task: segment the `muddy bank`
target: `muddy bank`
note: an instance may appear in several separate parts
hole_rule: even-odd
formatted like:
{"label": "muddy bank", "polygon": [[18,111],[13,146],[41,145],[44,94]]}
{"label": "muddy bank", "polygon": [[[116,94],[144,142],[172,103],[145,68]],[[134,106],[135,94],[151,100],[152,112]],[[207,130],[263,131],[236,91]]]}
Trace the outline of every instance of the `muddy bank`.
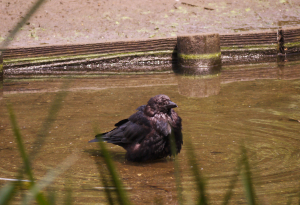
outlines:
{"label": "muddy bank", "polygon": [[[9,47],[26,47],[46,45],[85,43],[92,43],[104,41],[131,39],[141,38],[145,39],[149,38],[172,37],[180,34],[191,33],[216,32],[221,33],[232,33],[241,31],[264,30],[275,30],[281,27],[295,26],[300,25],[300,2],[296,0],[280,0],[272,1],[264,0],[246,1],[242,3],[232,0],[216,0],[218,1],[206,0],[199,1],[193,0],[186,0],[178,1],[172,0],[160,1],[156,0],[152,1],[140,1],[136,0],[128,1],[123,0],[101,1],[91,0],[82,2],[78,0],[68,1],[49,0],[43,4],[41,8],[37,11],[22,29],[11,43]],[[31,2],[20,2],[16,0],[11,1],[5,0],[0,0],[1,4],[1,13],[5,15],[0,16],[1,27],[0,32],[0,41],[3,41],[13,27],[25,14],[27,9],[34,4]]]}

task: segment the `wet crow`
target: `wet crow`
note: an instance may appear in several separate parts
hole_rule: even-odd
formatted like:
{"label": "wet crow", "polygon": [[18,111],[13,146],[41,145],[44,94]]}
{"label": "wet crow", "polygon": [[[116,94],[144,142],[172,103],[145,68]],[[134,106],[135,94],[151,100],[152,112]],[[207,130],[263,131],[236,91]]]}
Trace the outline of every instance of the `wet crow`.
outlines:
{"label": "wet crow", "polygon": [[137,108],[137,112],[129,117],[115,124],[116,128],[108,132],[96,135],[94,139],[88,142],[98,142],[101,138],[106,142],[115,144],[120,146],[127,150],[126,156],[126,160],[139,162],[149,160],[153,160],[163,158],[172,155],[171,151],[170,136],[174,136],[176,148],[176,155],[180,152],[183,143],[181,130],[182,128],[181,119],[173,109],[178,106],[173,102],[172,102],[168,96],[160,94],[153,97],[148,101],[147,105],[143,105]]}

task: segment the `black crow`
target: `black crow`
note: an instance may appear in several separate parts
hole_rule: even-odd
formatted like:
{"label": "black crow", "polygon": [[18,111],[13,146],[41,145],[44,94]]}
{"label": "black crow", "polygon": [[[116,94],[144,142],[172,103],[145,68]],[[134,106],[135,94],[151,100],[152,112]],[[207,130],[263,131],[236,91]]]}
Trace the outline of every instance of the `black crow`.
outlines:
{"label": "black crow", "polygon": [[116,128],[108,132],[96,135],[94,139],[88,142],[96,142],[101,139],[109,143],[112,143],[120,146],[127,150],[126,156],[126,160],[139,162],[149,160],[153,160],[163,158],[172,155],[170,139],[171,135],[174,136],[177,155],[180,151],[183,143],[181,128],[182,130],[181,119],[173,109],[178,106],[173,102],[172,102],[168,96],[160,94],[153,97],[148,101],[147,105],[143,105],[137,108],[137,112],[129,117],[115,124]]}

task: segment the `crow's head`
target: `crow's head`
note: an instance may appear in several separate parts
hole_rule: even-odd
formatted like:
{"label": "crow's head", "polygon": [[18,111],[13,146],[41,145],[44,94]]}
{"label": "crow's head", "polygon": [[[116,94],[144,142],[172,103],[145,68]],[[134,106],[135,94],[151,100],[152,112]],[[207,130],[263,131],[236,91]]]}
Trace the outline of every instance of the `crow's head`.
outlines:
{"label": "crow's head", "polygon": [[169,113],[171,109],[177,107],[177,105],[173,102],[172,102],[168,96],[161,94],[153,97],[149,100],[147,105],[146,106],[145,112],[149,115],[152,116],[156,113],[158,112]]}

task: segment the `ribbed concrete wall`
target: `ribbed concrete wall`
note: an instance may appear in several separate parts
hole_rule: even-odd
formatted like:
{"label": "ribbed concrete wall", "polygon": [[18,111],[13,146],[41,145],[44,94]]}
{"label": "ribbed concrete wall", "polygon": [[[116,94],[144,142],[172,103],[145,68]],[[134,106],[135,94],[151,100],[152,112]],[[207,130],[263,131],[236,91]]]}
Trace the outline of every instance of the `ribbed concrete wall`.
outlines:
{"label": "ribbed concrete wall", "polygon": [[[176,49],[177,41],[177,37],[172,38],[148,39],[125,41],[102,42],[93,44],[33,47],[29,48],[8,49],[3,51],[3,67],[5,76],[23,74],[47,74],[91,74],[107,72],[125,72],[172,71],[177,61]],[[229,64],[248,63],[270,61],[276,61],[278,54],[284,55],[294,53],[300,53],[300,27],[281,29],[277,31],[255,32],[245,32],[230,34],[219,34],[220,38],[220,43],[222,64]]]}
{"label": "ribbed concrete wall", "polygon": [[300,27],[294,27],[296,28],[292,28],[282,29],[283,41],[283,45],[284,53],[287,54],[296,53],[300,53]]}

